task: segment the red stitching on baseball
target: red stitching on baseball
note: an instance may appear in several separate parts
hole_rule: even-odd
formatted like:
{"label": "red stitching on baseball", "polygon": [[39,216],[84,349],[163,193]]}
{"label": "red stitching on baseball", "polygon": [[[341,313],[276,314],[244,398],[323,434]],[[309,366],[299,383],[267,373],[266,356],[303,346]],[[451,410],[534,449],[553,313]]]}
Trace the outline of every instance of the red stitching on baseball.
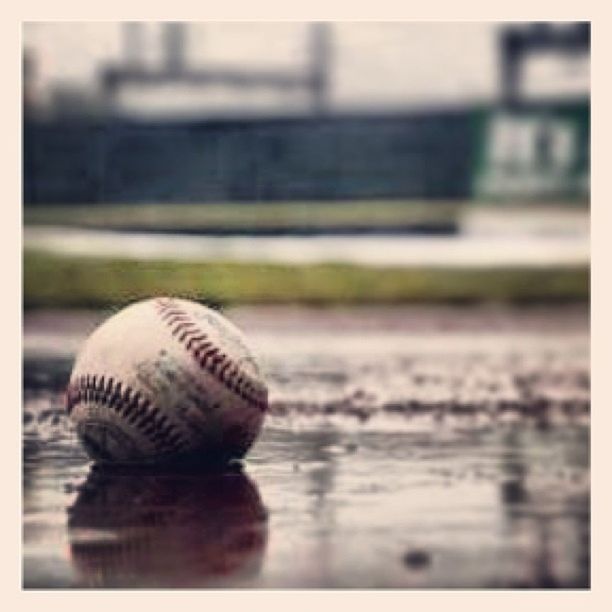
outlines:
{"label": "red stitching on baseball", "polygon": [[191,337],[187,342],[185,347],[189,350],[191,350],[193,343],[199,343],[206,339],[206,335],[200,334],[201,335]]}
{"label": "red stitching on baseball", "polygon": [[106,382],[104,375],[98,380],[97,375],[84,375],[69,383],[66,393],[66,406],[69,415],[73,411],[74,407],[80,403],[94,403],[103,405],[112,410],[119,416],[138,429],[154,443],[158,451],[165,452],[174,452],[186,449],[187,443],[178,431],[174,424],[169,423],[166,415],[161,415],[158,407],[153,406],[150,400],[131,388],[123,385],[121,381],[116,381],[110,376]]}
{"label": "red stitching on baseball", "polygon": [[[160,317],[171,329],[172,334],[192,355],[200,367],[212,375],[229,390],[263,411],[267,410],[267,391],[264,387],[245,373],[240,371],[238,365],[209,340],[207,334],[203,332],[191,315],[180,307],[170,298],[157,298],[155,302]],[[197,336],[192,336],[187,342],[186,340],[190,333],[178,335],[181,330],[186,328],[186,324],[190,324],[189,328],[201,333]]]}

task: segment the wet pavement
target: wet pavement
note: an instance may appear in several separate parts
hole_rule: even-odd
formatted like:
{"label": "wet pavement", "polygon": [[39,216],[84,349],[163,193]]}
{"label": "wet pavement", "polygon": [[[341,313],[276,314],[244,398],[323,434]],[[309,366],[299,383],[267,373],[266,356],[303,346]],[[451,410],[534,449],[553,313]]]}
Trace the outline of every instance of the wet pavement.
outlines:
{"label": "wet pavement", "polygon": [[106,313],[90,312],[32,312],[25,315],[24,345],[23,584],[32,588],[144,587],[365,588],[587,588],[590,582],[589,347],[587,307],[505,309],[500,307],[419,307],[337,309],[243,308],[227,312],[245,331],[261,358],[270,383],[271,408],[264,431],[242,467],[223,474],[101,469],[90,464],[63,413],[62,393],[76,348]]}

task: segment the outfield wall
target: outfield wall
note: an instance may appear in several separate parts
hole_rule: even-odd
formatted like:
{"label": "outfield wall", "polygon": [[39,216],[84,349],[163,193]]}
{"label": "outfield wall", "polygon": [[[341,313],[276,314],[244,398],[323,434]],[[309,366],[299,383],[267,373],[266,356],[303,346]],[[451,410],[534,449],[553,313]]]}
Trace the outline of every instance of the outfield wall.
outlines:
{"label": "outfield wall", "polygon": [[464,108],[456,110],[417,112],[403,114],[195,121],[151,122],[110,119],[86,120],[27,121],[24,127],[24,203],[177,202],[319,200],[381,198],[464,199],[477,195],[491,163],[487,153],[491,130],[487,127],[496,110],[483,108]]}

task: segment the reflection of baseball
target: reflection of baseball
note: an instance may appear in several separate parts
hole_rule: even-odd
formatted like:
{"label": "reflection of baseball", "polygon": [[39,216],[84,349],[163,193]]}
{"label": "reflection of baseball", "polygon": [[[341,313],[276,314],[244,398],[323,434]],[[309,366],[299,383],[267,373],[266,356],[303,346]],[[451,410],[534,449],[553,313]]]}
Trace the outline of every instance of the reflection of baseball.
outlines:
{"label": "reflection of baseball", "polygon": [[90,456],[99,462],[155,463],[187,456],[207,461],[225,461],[243,456],[258,435],[267,406],[267,391],[258,368],[239,330],[221,315],[197,303],[173,298],[156,298],[133,304],[110,318],[89,337],[77,357],[66,394],[67,410],[76,426],[78,435]]}
{"label": "reflection of baseball", "polygon": [[260,572],[268,536],[267,514],[256,485],[243,472],[204,473],[200,470],[188,471],[157,466],[153,469],[122,467],[118,470],[109,466],[92,470],[80,489],[74,505],[67,510],[71,561],[78,577],[76,586],[102,588],[112,587],[195,588],[209,586],[220,587],[229,582],[248,581]]}

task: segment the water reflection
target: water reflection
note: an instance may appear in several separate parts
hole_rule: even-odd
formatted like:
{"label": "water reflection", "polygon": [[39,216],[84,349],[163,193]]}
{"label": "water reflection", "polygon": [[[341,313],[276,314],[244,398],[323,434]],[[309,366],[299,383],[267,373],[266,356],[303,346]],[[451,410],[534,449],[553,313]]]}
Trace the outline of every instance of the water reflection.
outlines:
{"label": "water reflection", "polygon": [[[583,454],[570,455],[563,453],[555,460],[550,456],[539,460],[548,463],[545,477],[539,468],[535,449],[549,448],[562,433],[542,426],[538,422],[533,439],[526,441],[517,428],[510,429],[502,439],[504,451],[500,467],[504,477],[500,484],[500,496],[506,518],[514,536],[514,541],[527,543],[527,562],[523,564],[527,571],[523,579],[510,586],[546,588],[570,587],[585,588],[590,584],[590,501],[587,487],[581,482],[588,467],[588,458],[585,465]],[[565,436],[574,440],[572,447],[588,448],[588,432],[568,429]],[[556,466],[556,474],[552,475],[551,465]]]}
{"label": "water reflection", "polygon": [[68,523],[71,560],[81,586],[94,587],[192,587],[222,584],[230,578],[233,584],[259,574],[267,542],[267,523],[266,512],[256,485],[244,473],[237,471],[219,474],[185,473],[153,473],[141,470],[122,471],[92,468],[74,504],[68,511]]}

